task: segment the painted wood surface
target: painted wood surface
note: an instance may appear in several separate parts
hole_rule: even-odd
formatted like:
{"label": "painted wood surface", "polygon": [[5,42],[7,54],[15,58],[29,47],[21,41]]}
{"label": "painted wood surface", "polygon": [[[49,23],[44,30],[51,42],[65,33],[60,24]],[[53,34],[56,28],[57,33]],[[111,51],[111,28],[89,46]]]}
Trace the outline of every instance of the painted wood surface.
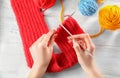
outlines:
{"label": "painted wood surface", "polygon": [[[0,0],[0,78],[24,78],[26,77],[28,72],[29,72],[29,68],[27,68],[23,50],[22,44],[18,28],[16,20],[12,9],[10,4],[10,0]],[[105,76],[107,78],[120,78],[120,30],[114,31],[109,31],[107,30],[100,36],[94,39],[93,40],[96,46],[95,59],[97,65],[102,72]],[[79,1],[77,0],[73,0],[67,1],[69,0],[64,0],[65,6],[65,14],[70,14],[75,11],[76,11],[74,15],[73,16],[79,23],[84,29],[87,32],[91,34],[96,33],[99,29],[98,16],[97,18],[98,12],[92,16],[90,17],[86,17],[81,15],[79,11],[77,6]],[[62,72],[51,74],[47,74],[43,77],[46,78],[86,78],[86,76],[84,72],[78,64],[73,67]],[[59,12],[61,7],[59,3],[59,0],[57,0],[57,2],[55,6],[45,12],[45,18],[50,29],[57,28],[60,23],[59,16]],[[99,7],[100,8],[106,5],[111,4],[115,4],[120,5],[120,1],[118,0],[107,0],[104,4]]]}

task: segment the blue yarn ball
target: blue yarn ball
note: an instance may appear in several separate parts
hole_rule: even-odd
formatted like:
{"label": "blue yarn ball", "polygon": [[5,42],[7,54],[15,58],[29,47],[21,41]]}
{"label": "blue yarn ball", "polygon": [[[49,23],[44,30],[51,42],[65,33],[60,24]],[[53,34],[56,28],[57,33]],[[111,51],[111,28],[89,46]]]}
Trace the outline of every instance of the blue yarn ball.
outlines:
{"label": "blue yarn ball", "polygon": [[97,0],[82,0],[78,3],[78,7],[82,15],[86,16],[90,16],[94,14],[97,10],[98,9],[98,5],[96,1]]}

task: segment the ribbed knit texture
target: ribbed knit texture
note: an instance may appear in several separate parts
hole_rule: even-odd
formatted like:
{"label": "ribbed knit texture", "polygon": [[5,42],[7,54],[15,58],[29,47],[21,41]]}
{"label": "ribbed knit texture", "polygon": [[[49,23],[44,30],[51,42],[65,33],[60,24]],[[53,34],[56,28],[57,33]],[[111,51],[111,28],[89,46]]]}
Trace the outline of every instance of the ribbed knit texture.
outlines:
{"label": "ribbed knit texture", "polygon": [[[22,40],[24,48],[24,51],[26,58],[27,63],[30,68],[31,68],[33,64],[33,60],[30,53],[29,48],[34,42],[35,41],[43,34],[48,32],[49,30],[47,25],[44,19],[44,13],[40,12],[40,10],[35,4],[33,1],[34,0],[11,0],[11,4],[14,11],[19,28],[20,33]],[[73,48],[72,49],[72,44],[68,43],[67,40],[67,36],[69,36],[67,32],[62,28],[59,25],[57,31],[58,35],[57,38],[55,40],[56,43],[59,47],[61,51],[61,53],[57,54],[56,55],[53,51],[53,55],[50,63],[48,67],[47,72],[58,72],[70,67],[76,64],[77,63],[77,59],[76,54]],[[73,34],[77,34],[84,33],[84,32],[80,27],[76,21],[71,17],[68,17],[63,23],[64,26]],[[55,21],[50,21],[53,22]]]}

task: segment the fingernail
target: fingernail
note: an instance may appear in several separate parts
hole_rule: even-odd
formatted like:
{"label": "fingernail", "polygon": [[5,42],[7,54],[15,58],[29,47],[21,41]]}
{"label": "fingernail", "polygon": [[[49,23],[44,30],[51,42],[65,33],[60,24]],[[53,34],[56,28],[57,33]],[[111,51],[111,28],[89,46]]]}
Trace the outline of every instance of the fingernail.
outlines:
{"label": "fingernail", "polygon": [[68,37],[67,38],[67,39],[71,39],[71,36],[70,36]]}
{"label": "fingernail", "polygon": [[58,35],[59,34],[54,34],[53,38],[56,38]]}

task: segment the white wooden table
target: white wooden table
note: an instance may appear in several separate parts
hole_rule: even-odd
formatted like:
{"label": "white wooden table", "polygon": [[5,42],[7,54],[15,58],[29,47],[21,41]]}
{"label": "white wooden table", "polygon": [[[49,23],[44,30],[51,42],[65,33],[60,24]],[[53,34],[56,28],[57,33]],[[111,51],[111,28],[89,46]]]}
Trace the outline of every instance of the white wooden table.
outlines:
{"label": "white wooden table", "polygon": [[[0,0],[0,78],[25,78],[25,77],[29,71],[29,68],[27,68],[23,50],[22,43],[20,37],[16,20],[10,4],[10,0]],[[106,30],[101,36],[100,36],[94,39],[93,40],[96,46],[95,60],[97,65],[102,72],[105,76],[107,78],[120,78],[120,61],[119,63],[120,57],[120,30],[114,31],[115,32]],[[76,11],[76,12],[73,16],[79,23],[84,29],[86,32],[91,33],[89,34],[96,33],[99,29],[98,18],[97,16],[98,12],[92,16],[90,17],[88,17],[82,16],[78,10],[77,4],[78,6],[78,0],[73,0],[67,1],[69,0],[64,0],[65,5],[68,5],[64,7],[66,8],[65,14],[70,14],[74,11]],[[79,65],[75,65],[75,66],[62,72],[51,74],[47,74],[46,73],[45,78],[86,78],[86,76],[84,72]],[[47,23],[48,23],[50,27],[49,27],[50,29],[55,28],[57,28],[58,24],[60,23],[59,18],[59,13],[60,9],[59,0],[57,0],[57,2],[55,6],[45,12],[46,16]],[[120,1],[118,0],[107,0],[101,7],[106,5],[109,4],[115,4],[120,5]],[[50,21],[53,20],[52,22]],[[52,14],[53,13],[55,14]]]}

